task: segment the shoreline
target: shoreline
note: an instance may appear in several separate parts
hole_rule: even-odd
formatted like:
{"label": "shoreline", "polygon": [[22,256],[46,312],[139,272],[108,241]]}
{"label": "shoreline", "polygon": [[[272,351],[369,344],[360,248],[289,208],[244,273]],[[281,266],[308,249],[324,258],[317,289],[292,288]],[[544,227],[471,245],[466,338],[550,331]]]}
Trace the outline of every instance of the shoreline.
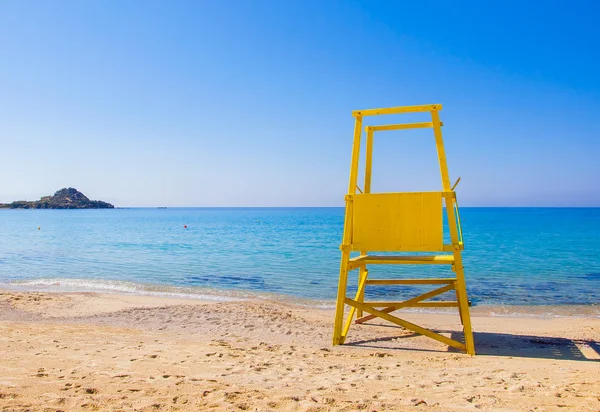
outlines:
{"label": "shoreline", "polygon": [[[83,292],[21,292],[0,289],[0,343],[4,356],[0,358],[0,410],[139,410],[146,411],[239,410],[295,410],[302,411],[407,410],[416,407],[426,411],[497,410],[562,410],[595,411],[599,410],[600,318],[577,318],[499,317],[474,314],[472,318],[478,355],[470,356],[432,340],[381,321],[353,326],[345,345],[331,347],[333,310],[304,307],[277,300],[207,301],[127,294]],[[459,316],[447,314],[405,313],[406,319],[460,339]]]}
{"label": "shoreline", "polygon": [[[101,281],[94,279],[34,279],[20,283],[0,283],[0,291],[60,293],[87,293],[110,294],[130,296],[144,296],[159,299],[176,299],[212,302],[244,301],[253,300],[278,301],[299,306],[327,310],[335,308],[335,300],[311,299],[284,294],[278,294],[270,292],[261,292],[239,289],[223,289],[187,286],[182,287],[152,284],[144,284],[125,281]],[[600,319],[600,304],[513,305],[509,304],[477,304],[470,307],[472,316],[509,317],[560,318],[585,318]],[[428,309],[410,308],[404,311],[411,313],[438,314],[451,313],[457,313],[455,309],[450,308]]]}

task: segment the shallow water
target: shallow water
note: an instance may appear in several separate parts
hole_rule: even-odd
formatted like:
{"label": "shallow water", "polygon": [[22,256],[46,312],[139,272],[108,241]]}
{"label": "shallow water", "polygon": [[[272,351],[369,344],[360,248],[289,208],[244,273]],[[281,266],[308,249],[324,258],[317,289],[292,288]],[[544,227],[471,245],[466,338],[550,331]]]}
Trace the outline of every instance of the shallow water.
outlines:
{"label": "shallow water", "polygon": [[[343,218],[343,208],[182,208],[146,209],[87,210],[0,210],[0,284],[30,288],[49,286],[72,290],[99,290],[199,296],[283,296],[317,300],[326,306],[336,297]],[[600,300],[600,208],[461,208],[461,215],[465,240],[464,260],[469,296],[474,305],[597,305]],[[370,269],[371,277],[388,277],[394,275],[451,275],[447,267],[393,267],[387,266]],[[411,297],[415,291],[401,286],[374,287],[366,293],[375,299]],[[356,289],[356,276],[351,275],[349,288]]]}

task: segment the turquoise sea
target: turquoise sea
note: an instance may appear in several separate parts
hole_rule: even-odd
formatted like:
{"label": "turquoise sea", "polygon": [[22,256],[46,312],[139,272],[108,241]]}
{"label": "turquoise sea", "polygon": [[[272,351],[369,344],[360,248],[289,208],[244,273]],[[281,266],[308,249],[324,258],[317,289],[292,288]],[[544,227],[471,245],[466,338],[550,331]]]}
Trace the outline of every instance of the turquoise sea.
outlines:
{"label": "turquoise sea", "polygon": [[[331,305],[336,294],[343,220],[343,208],[136,208],[107,210],[0,210],[0,287],[33,289],[96,290],[219,298],[258,296],[312,299],[325,306]],[[462,208],[461,213],[465,242],[464,260],[469,296],[474,305],[597,305],[600,301],[600,208]],[[371,276],[451,274],[447,267],[387,267],[371,269]],[[401,286],[374,287],[366,293],[372,297],[399,298],[411,296],[414,292]],[[350,288],[356,288],[356,277],[352,274]]]}

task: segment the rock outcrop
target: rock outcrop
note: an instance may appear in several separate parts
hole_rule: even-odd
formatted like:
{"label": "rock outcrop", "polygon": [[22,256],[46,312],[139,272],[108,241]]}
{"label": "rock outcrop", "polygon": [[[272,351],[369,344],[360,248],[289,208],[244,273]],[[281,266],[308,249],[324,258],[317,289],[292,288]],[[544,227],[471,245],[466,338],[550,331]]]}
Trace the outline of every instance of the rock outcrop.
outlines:
{"label": "rock outcrop", "polygon": [[54,193],[54,196],[46,196],[37,201],[17,201],[6,204],[0,204],[0,208],[23,209],[98,209],[115,208],[112,204],[102,201],[88,199],[85,195],[74,188],[64,188]]}

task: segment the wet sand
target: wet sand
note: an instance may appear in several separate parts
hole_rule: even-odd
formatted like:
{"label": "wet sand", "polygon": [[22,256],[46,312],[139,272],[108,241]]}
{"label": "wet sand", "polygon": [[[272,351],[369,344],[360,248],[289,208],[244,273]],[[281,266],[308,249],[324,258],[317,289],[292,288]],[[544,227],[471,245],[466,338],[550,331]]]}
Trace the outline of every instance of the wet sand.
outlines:
{"label": "wet sand", "polygon": [[[473,322],[478,355],[473,357],[454,351],[445,345],[383,322],[353,326],[345,346],[330,347],[333,311],[294,306],[280,301],[253,300],[240,302],[215,302],[128,295],[0,291],[0,411],[137,410],[141,411],[200,410],[292,410],[315,411],[344,410],[387,410],[600,411],[600,318],[580,317],[486,316],[475,311]],[[405,319],[461,339],[460,326],[457,315],[407,313]]]}

